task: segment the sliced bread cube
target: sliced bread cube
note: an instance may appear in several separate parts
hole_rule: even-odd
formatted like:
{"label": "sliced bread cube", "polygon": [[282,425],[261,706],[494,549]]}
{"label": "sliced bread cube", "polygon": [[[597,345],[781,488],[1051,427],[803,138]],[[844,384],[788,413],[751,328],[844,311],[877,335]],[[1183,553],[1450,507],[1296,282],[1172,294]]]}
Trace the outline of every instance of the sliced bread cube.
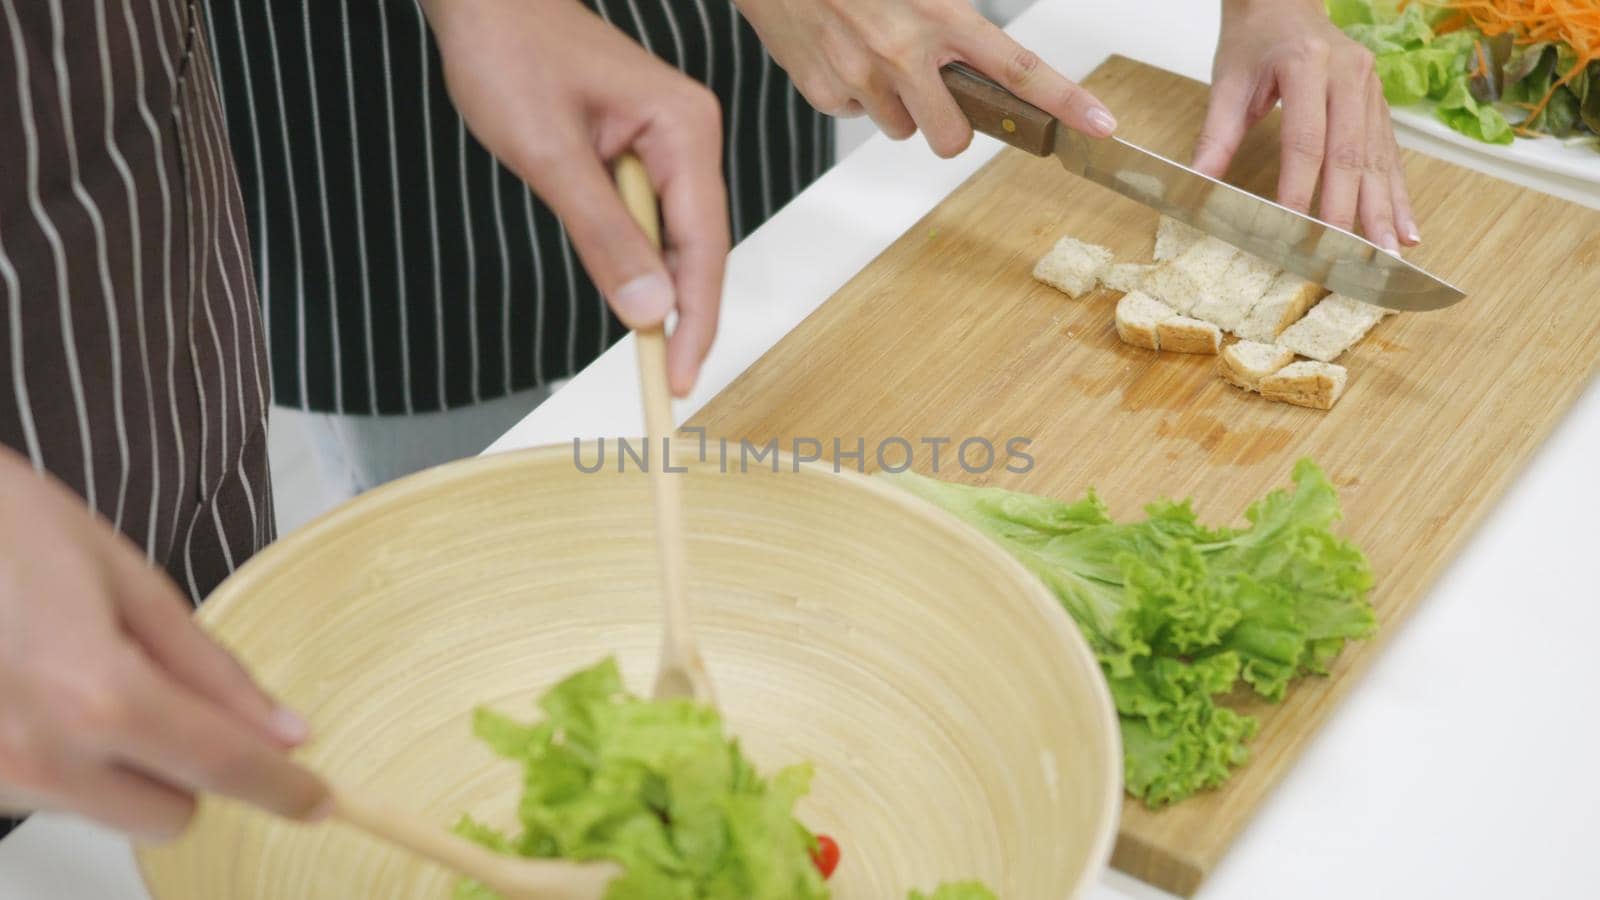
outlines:
{"label": "sliced bread cube", "polygon": [[1227,331],[1237,334],[1244,326],[1250,312],[1266,293],[1279,273],[1277,267],[1243,251],[1239,251],[1234,256],[1227,269],[1212,286],[1206,296],[1189,312],[1192,316],[1210,321]]}
{"label": "sliced bread cube", "polygon": [[1235,257],[1241,252],[1234,246],[1211,236],[1207,235],[1184,251],[1180,259],[1208,285],[1224,278]]}
{"label": "sliced bread cube", "polygon": [[1197,319],[1204,319],[1217,327],[1234,335],[1245,325],[1245,313],[1238,303],[1238,295],[1230,287],[1217,287],[1205,294],[1189,313]]}
{"label": "sliced bread cube", "polygon": [[1193,272],[1182,264],[1181,258],[1168,260],[1158,265],[1146,276],[1140,289],[1175,309],[1185,313],[1196,305],[1203,295],[1202,285]]}
{"label": "sliced bread cube", "polygon": [[1261,298],[1255,304],[1236,333],[1246,340],[1271,343],[1291,325],[1301,319],[1326,292],[1323,288],[1286,271],[1277,275]]}
{"label": "sliced bread cube", "polygon": [[1358,322],[1372,326],[1394,311],[1361,301],[1339,294],[1330,294],[1322,300],[1319,306],[1325,305],[1342,318],[1354,322]]}
{"label": "sliced bread cube", "polygon": [[1342,366],[1318,361],[1302,361],[1291,364],[1260,380],[1260,393],[1266,399],[1322,410],[1331,409],[1342,394],[1347,380],[1347,370]]}
{"label": "sliced bread cube", "polygon": [[1146,277],[1143,290],[1182,313],[1189,314],[1209,296],[1215,292],[1238,250],[1229,244],[1207,236],[1192,245],[1180,255],[1161,264]]}
{"label": "sliced bread cube", "polygon": [[1096,286],[1100,276],[1112,262],[1113,254],[1108,248],[1076,240],[1071,237],[1062,237],[1043,258],[1039,260],[1032,272],[1033,277],[1075,298],[1092,291]]}
{"label": "sliced bread cube", "polygon": [[1215,324],[1187,316],[1179,315],[1159,323],[1157,329],[1160,350],[1196,354],[1215,354],[1219,352],[1222,342],[1222,332]]}
{"label": "sliced bread cube", "polygon": [[1150,264],[1126,263],[1118,263],[1107,267],[1100,277],[1101,284],[1108,289],[1125,293],[1140,289],[1147,275],[1156,267]]}
{"label": "sliced bread cube", "polygon": [[1191,316],[1214,324],[1224,331],[1236,334],[1244,320],[1245,310],[1241,310],[1237,301],[1238,295],[1229,287],[1224,286],[1211,289],[1189,312]]}
{"label": "sliced bread cube", "polygon": [[1223,348],[1218,360],[1218,374],[1224,380],[1247,391],[1259,391],[1262,379],[1273,374],[1293,362],[1294,352],[1274,344],[1247,341],[1240,341]]}
{"label": "sliced bread cube", "polygon": [[1230,264],[1230,268],[1224,277],[1229,285],[1233,287],[1238,295],[1240,304],[1246,316],[1266,294],[1281,273],[1277,266],[1241,250]]}
{"label": "sliced bread cube", "polygon": [[1283,332],[1276,340],[1279,344],[1292,352],[1323,362],[1331,362],[1343,353],[1346,345],[1345,330],[1336,322],[1333,314],[1320,312],[1314,307],[1310,312]]}
{"label": "sliced bread cube", "polygon": [[1324,299],[1302,318],[1284,331],[1276,340],[1280,345],[1300,355],[1323,362],[1332,362],[1360,340],[1384,315],[1384,311],[1378,307],[1335,294]]}
{"label": "sliced bread cube", "polygon": [[1123,341],[1132,345],[1154,350],[1160,350],[1159,326],[1164,322],[1176,317],[1177,313],[1165,304],[1138,290],[1134,290],[1126,294],[1116,305],[1115,324],[1118,335]]}
{"label": "sliced bread cube", "polygon": [[1204,238],[1204,233],[1182,222],[1163,215],[1159,218],[1155,241],[1154,258],[1158,262],[1176,258],[1191,246]]}

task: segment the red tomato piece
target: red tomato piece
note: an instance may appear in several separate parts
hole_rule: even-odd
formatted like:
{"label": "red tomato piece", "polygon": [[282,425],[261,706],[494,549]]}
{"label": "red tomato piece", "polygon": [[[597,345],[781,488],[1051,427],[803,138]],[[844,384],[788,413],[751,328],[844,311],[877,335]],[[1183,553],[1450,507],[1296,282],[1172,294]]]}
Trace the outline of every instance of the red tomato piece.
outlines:
{"label": "red tomato piece", "polygon": [[841,854],[839,846],[831,837],[824,835],[818,835],[816,847],[812,852],[812,859],[824,879],[830,878],[840,862]]}

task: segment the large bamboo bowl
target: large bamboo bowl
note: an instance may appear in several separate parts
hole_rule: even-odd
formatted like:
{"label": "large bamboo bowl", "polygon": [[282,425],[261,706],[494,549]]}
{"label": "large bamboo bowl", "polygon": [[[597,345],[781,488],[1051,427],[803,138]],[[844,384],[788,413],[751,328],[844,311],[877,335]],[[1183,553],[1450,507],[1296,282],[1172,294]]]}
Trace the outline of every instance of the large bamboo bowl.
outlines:
{"label": "large bamboo bowl", "polygon": [[[763,768],[812,759],[818,774],[800,813],[809,826],[838,838],[846,857],[832,883],[840,900],[884,900],[952,878],[980,878],[1009,900],[1053,900],[1077,895],[1094,880],[1109,856],[1120,799],[1120,749],[1112,705],[1091,653],[1068,618],[1034,577],[968,527],[890,485],[784,460],[783,470],[720,474],[714,464],[684,474],[692,591],[704,653],[729,725]],[[658,582],[647,476],[581,473],[567,446],[454,463],[376,490],[273,545],[217,590],[199,615],[269,689],[311,718],[316,736],[302,758],[341,782],[402,803],[446,826],[466,810],[506,827],[513,824],[521,774],[471,737],[470,711],[483,703],[532,719],[536,695],[566,674],[615,653],[632,689],[648,692],[659,641]],[[449,897],[453,876],[336,824],[297,826],[209,798],[183,840],[139,853],[140,868],[156,900],[339,900]]]}

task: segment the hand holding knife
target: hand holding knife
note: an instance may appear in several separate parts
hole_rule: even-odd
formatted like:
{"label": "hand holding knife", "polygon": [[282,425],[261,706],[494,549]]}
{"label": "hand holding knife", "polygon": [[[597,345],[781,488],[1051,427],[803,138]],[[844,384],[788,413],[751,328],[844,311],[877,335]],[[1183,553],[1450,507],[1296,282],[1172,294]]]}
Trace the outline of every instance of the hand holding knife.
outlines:
{"label": "hand holding knife", "polygon": [[1348,297],[1400,311],[1422,311],[1447,307],[1465,296],[1460,290],[1358,236],[1205,175],[1116,137],[1094,138],[1062,127],[1055,119],[969,67],[956,62],[941,70],[944,82],[975,129],[1036,156],[1055,156],[1068,171],[1101,185]]}

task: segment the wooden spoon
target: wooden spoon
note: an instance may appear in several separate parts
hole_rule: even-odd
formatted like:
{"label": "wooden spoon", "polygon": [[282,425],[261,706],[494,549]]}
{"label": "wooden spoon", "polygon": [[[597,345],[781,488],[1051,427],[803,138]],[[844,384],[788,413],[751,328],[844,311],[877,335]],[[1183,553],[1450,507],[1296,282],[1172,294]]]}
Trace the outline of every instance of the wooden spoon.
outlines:
{"label": "wooden spoon", "polygon": [[348,824],[480,882],[510,900],[602,900],[611,881],[624,871],[618,864],[607,862],[582,863],[562,860],[531,859],[497,853],[454,834],[407,811],[373,798],[328,786],[334,800],[334,815]]}
{"label": "wooden spoon", "polygon": [[[709,677],[694,637],[684,581],[686,546],[682,522],[681,481],[666,470],[670,461],[669,436],[675,431],[666,368],[666,339],[662,325],[635,331],[649,451],[655,458],[649,466],[655,500],[656,529],[663,582],[664,634],[654,695],[657,699],[690,698],[709,705],[715,701]],[[661,247],[660,224],[656,195],[643,164],[631,153],[620,156],[615,166],[615,181],[625,205],[657,249]]]}
{"label": "wooden spoon", "polygon": [[[478,881],[511,900],[600,900],[622,868],[614,863],[531,859],[496,853],[382,801],[330,786],[336,816],[346,823]],[[665,632],[654,695],[659,699],[684,697],[711,704],[713,697],[708,674],[693,636],[683,578],[686,550],[682,519],[680,483],[668,472],[670,436],[674,430],[667,376],[664,327],[660,326],[636,331],[648,446],[661,455],[649,466],[655,498],[656,527],[663,580]],[[660,249],[660,226],[656,195],[643,166],[633,154],[624,154],[615,166],[615,181],[625,205],[655,246]]]}

